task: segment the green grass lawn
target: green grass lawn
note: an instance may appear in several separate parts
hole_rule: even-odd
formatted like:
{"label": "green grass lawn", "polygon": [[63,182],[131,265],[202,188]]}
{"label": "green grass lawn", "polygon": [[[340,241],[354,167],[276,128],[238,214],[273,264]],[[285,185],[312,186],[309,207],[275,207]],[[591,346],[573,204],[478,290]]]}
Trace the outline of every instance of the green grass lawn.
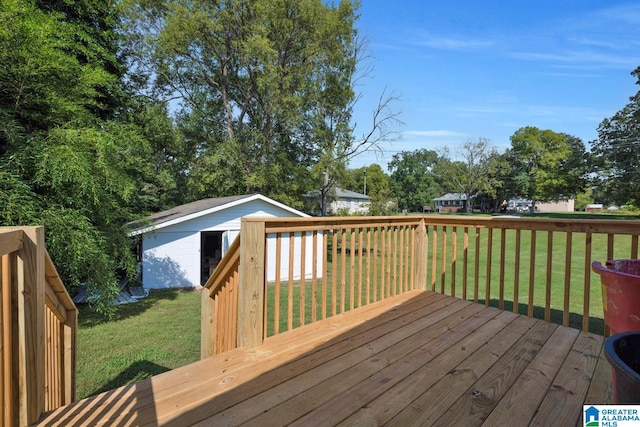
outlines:
{"label": "green grass lawn", "polygon": [[137,381],[199,360],[200,356],[200,327],[201,293],[196,291],[165,290],[152,291],[148,297],[134,304],[121,305],[116,308],[116,318],[109,320],[85,306],[80,307],[77,345],[77,388],[76,397],[79,399]]}

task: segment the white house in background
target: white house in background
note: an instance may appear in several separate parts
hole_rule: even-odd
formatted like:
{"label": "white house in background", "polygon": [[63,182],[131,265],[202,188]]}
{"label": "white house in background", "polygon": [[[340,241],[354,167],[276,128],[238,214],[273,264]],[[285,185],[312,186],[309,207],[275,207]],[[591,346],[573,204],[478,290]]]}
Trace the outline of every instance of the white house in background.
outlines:
{"label": "white house in background", "polygon": [[334,214],[342,210],[346,210],[348,214],[367,214],[371,203],[369,196],[359,193],[339,188],[335,188],[335,197],[330,204],[330,212]]}
{"label": "white house in background", "polygon": [[[196,287],[203,284],[228,250],[232,242],[240,234],[241,217],[307,217],[310,216],[260,194],[253,194],[200,200],[153,214],[143,220],[128,224],[133,229],[128,236],[138,238],[139,248],[138,252],[142,276],[142,284],[145,289],[154,289],[174,287]],[[268,238],[268,280],[274,280],[275,276],[275,235]],[[281,280],[288,280],[289,245],[282,245]],[[294,279],[299,279],[301,260],[294,255]],[[300,254],[301,240],[299,232],[294,241],[294,252]],[[306,254],[312,254],[312,239],[306,239]],[[305,271],[311,272],[312,261],[310,256],[305,261]],[[320,263],[318,271],[322,271]]]}

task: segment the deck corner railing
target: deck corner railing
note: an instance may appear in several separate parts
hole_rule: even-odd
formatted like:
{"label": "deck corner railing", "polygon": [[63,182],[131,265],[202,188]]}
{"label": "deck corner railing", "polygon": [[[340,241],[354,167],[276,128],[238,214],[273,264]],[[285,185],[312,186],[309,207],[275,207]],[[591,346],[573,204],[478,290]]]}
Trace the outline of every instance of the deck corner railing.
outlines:
{"label": "deck corner railing", "polygon": [[638,258],[640,220],[561,219],[444,215],[420,216],[297,218],[243,218],[239,237],[207,283],[203,296],[202,357],[240,347],[250,348],[260,344],[267,337],[414,289],[426,289],[596,333],[607,334],[603,316],[601,288],[592,276],[591,262],[617,258]]}
{"label": "deck corner railing", "polygon": [[412,262],[427,255],[427,233],[424,219],[405,217],[345,217],[341,218],[243,218],[240,234],[205,285],[202,302],[202,358],[238,347],[249,348],[259,345],[266,337],[332,316],[413,289],[419,284],[424,288],[427,278],[427,264]]}
{"label": "deck corner railing", "polygon": [[22,426],[36,423],[43,413],[72,402],[75,398],[75,390],[77,309],[61,281],[45,247],[43,227],[1,227],[0,232],[1,279],[0,308],[2,350],[0,354],[0,398],[3,408],[1,420],[4,426]]}

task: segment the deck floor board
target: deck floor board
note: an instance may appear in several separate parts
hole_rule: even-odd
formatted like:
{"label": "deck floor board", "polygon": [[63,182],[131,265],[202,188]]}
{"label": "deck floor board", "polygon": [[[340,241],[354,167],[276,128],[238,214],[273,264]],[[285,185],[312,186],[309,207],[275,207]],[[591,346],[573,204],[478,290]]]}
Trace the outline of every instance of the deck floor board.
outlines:
{"label": "deck floor board", "polygon": [[604,337],[426,291],[413,291],[268,338],[261,346],[248,350],[238,349],[60,408],[44,416],[40,425],[176,425],[256,426],[289,425],[466,425],[577,425],[581,419],[583,403],[611,403],[610,369],[602,351]]}

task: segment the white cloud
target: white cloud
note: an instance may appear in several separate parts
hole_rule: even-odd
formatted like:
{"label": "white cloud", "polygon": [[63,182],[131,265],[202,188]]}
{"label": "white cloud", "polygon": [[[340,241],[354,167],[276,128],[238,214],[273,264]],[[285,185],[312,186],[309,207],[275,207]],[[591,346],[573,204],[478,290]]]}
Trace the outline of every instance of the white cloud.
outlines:
{"label": "white cloud", "polygon": [[477,49],[482,48],[482,49],[490,47],[494,45],[493,41],[486,39],[462,38],[440,37],[436,37],[426,36],[415,41],[417,45],[425,46],[437,49],[450,50],[460,50]]}
{"label": "white cloud", "polygon": [[459,132],[444,130],[414,130],[412,131],[408,131],[402,132],[406,135],[418,136],[425,137],[463,137],[467,135]]}
{"label": "white cloud", "polygon": [[554,62],[558,64],[571,64],[592,65],[620,67],[631,69],[638,65],[640,58],[626,55],[605,54],[589,51],[567,51],[558,53],[528,52],[513,52],[509,55],[520,60]]}

